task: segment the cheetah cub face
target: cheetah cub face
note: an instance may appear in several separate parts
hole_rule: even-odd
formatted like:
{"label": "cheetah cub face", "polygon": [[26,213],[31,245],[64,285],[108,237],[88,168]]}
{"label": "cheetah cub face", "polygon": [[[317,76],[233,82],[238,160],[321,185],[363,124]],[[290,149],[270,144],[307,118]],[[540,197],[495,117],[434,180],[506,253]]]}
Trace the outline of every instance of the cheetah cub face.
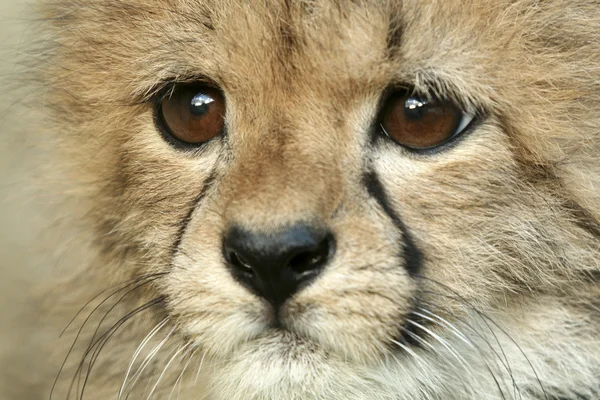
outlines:
{"label": "cheetah cub face", "polygon": [[[184,399],[570,399],[599,397],[600,353],[598,214],[600,204],[592,182],[599,182],[598,144],[600,97],[600,8],[592,1],[295,1],[215,1],[72,0],[48,2],[43,6],[56,39],[46,70],[57,130],[90,234],[103,262],[89,268],[107,278],[150,280],[144,296],[151,295],[149,325],[130,326],[131,348],[162,337],[175,346],[172,358],[155,367],[161,377],[173,375]],[[130,375],[130,352],[124,352],[103,370]],[[184,365],[198,365],[196,379],[186,379]],[[121,395],[131,387],[131,375],[121,387]],[[147,377],[151,389],[157,377]]]}

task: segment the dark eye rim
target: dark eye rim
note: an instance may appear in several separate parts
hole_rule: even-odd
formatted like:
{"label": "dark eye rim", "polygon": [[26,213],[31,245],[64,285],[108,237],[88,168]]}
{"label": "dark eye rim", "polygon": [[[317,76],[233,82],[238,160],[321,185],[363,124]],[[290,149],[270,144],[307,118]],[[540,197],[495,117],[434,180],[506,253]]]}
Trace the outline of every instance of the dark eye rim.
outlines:
{"label": "dark eye rim", "polygon": [[[395,85],[385,90],[379,101],[376,116],[374,120],[372,131],[374,140],[383,140],[391,142],[395,145],[400,147],[411,154],[422,156],[434,155],[450,149],[457,145],[480,125],[485,118],[485,113],[477,109],[472,112],[473,116],[467,125],[460,130],[458,130],[446,140],[436,145],[428,147],[412,147],[401,143],[395,140],[386,133],[382,121],[387,108],[388,101],[397,96],[406,94],[427,96],[415,91],[414,87],[410,85]],[[433,97],[433,101],[443,102],[447,101],[451,102],[461,111],[463,118],[465,113],[464,108],[460,103],[449,98],[439,98]]]}
{"label": "dark eye rim", "polygon": [[[179,88],[186,87],[202,89],[203,88],[209,88],[218,91],[225,100],[225,95],[222,89],[211,83],[201,81],[199,82],[174,82],[168,84],[155,94],[152,100],[153,116],[153,120],[155,127],[161,136],[163,140],[173,147],[180,151],[197,152],[210,144],[223,138],[227,135],[226,122],[220,132],[212,138],[206,141],[198,143],[187,142],[176,137],[170,130],[163,116],[162,109],[162,101],[166,98],[175,90]],[[225,101],[225,110],[228,104]]]}

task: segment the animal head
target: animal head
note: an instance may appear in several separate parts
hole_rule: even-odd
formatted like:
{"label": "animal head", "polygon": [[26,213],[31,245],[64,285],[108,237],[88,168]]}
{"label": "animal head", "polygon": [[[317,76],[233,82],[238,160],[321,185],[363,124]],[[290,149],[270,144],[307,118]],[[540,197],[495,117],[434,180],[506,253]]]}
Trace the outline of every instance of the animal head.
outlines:
{"label": "animal head", "polygon": [[[45,10],[56,38],[45,69],[61,150],[97,248],[113,267],[102,274],[141,279],[152,276],[152,290],[182,343],[199,351],[213,367],[207,390],[217,398],[367,398],[411,397],[435,393],[458,397],[462,374],[470,392],[499,397],[511,380],[494,383],[495,376],[513,376],[503,366],[484,366],[505,343],[522,390],[539,393],[539,379],[549,385],[558,373],[540,350],[533,367],[506,337],[496,344],[492,338],[499,328],[481,315],[495,315],[527,348],[546,336],[559,341],[548,321],[564,324],[564,316],[551,314],[543,305],[570,308],[572,303],[554,303],[557,293],[570,301],[582,288],[597,293],[598,251],[598,142],[600,94],[600,13],[594,1],[296,1],[87,1],[49,2]],[[460,364],[476,368],[467,373]]]}

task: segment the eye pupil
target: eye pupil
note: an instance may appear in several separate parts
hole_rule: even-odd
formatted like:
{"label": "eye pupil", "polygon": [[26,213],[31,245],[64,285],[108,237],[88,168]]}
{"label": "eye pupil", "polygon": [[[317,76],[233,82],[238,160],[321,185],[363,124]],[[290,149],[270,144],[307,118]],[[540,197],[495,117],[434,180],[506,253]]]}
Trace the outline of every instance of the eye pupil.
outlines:
{"label": "eye pupil", "polygon": [[214,99],[207,95],[203,93],[197,93],[192,99],[190,103],[190,113],[195,116],[202,116],[208,113],[209,108],[210,104],[214,102]]}
{"label": "eye pupil", "polygon": [[411,120],[418,120],[423,118],[427,114],[428,110],[428,102],[415,97],[411,97],[406,100],[405,105],[404,113],[407,118]]}

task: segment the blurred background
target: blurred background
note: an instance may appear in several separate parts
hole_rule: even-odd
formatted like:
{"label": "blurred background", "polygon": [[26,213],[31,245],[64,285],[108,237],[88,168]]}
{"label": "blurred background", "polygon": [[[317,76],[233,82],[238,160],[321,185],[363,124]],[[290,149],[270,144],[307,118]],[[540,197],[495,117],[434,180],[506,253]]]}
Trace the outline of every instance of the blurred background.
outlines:
{"label": "blurred background", "polygon": [[[35,108],[35,94],[25,88],[22,74],[24,63],[30,56],[26,51],[29,42],[35,39],[35,23],[32,16],[33,0],[0,0],[0,375],[19,374],[37,361],[32,357],[15,356],[13,351],[28,345],[26,340],[35,328],[37,323],[28,300],[32,289],[43,282],[51,270],[44,263],[37,245],[40,228],[45,225],[41,202],[35,193],[32,179],[36,176],[35,165],[41,153],[34,137],[38,124],[33,116]],[[0,378],[0,400],[8,398],[6,383]]]}

